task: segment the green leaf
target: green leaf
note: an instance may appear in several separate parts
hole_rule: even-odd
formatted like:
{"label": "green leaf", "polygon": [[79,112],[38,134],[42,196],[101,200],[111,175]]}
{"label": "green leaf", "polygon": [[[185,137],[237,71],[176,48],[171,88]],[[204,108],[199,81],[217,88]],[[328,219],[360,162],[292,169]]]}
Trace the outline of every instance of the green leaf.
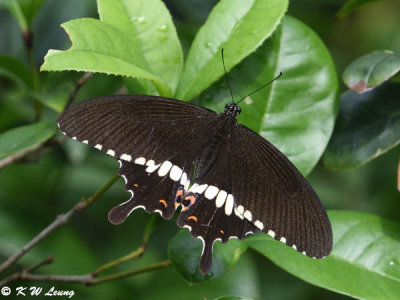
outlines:
{"label": "green leaf", "polygon": [[157,74],[171,89],[173,93],[177,86],[183,67],[183,55],[180,43],[171,17],[164,3],[160,0],[137,0],[133,1],[111,0],[97,0],[98,4],[100,19],[124,32],[124,34],[136,39],[136,43],[139,45],[138,50],[142,52],[144,59],[148,66],[146,70],[151,70],[151,74]]}
{"label": "green leaf", "polygon": [[365,4],[372,2],[381,1],[379,0],[349,0],[341,7],[337,14],[338,19],[339,18],[343,18],[346,17],[346,16],[357,8]]}
{"label": "green leaf", "polygon": [[207,274],[200,273],[199,266],[200,256],[202,249],[202,242],[192,236],[188,230],[182,230],[168,243],[168,255],[175,269],[189,282],[199,282],[218,278],[235,266],[240,256],[247,248],[246,244],[236,240],[230,240],[226,243],[222,244],[218,241],[214,243],[213,257],[211,271]]}
{"label": "green leaf", "polygon": [[45,122],[42,122],[31,125],[24,126],[13,129],[0,134],[0,159],[27,149],[44,142],[45,141],[55,134],[56,127],[55,124]]}
{"label": "green leaf", "polygon": [[189,51],[184,70],[176,94],[176,98],[188,100],[196,96],[224,74],[221,59],[221,48],[225,48],[225,62],[228,71],[241,61],[261,45],[263,41],[269,37],[276,28],[284,14],[288,5],[288,0],[254,0],[250,1],[232,0],[222,0],[214,7],[207,20],[196,36]]}
{"label": "green leaf", "polygon": [[375,88],[398,73],[400,70],[400,53],[396,53],[392,51],[386,50],[384,51],[376,51],[361,57],[356,60],[346,68],[343,74],[343,79],[346,85],[351,89],[359,93],[365,92]]}
{"label": "green leaf", "polygon": [[400,83],[393,83],[389,82],[367,93],[359,94],[352,91],[348,91],[342,95],[340,110],[335,129],[322,160],[324,167],[335,170],[354,168],[366,163],[391,149],[400,143],[400,103],[397,98],[400,93]]}
{"label": "green leaf", "polygon": [[[279,71],[283,72],[283,76],[265,88],[249,96],[240,104],[242,112],[238,120],[267,139],[282,151],[296,166],[304,175],[308,174],[319,160],[329,140],[333,128],[338,105],[338,85],[335,69],[330,55],[320,38],[308,27],[299,21],[291,17],[285,17],[281,25],[270,39],[265,42],[262,47],[231,71],[229,75],[234,94],[240,96],[235,98],[239,99],[260,87],[276,76]],[[198,103],[220,112],[229,101],[230,93],[224,78],[199,96]]]}
{"label": "green leaf", "polygon": [[33,85],[32,76],[27,66],[21,61],[13,57],[5,55],[0,55],[0,74],[9,78],[15,82],[23,88],[27,90],[31,90]]}
{"label": "green leaf", "polygon": [[31,30],[33,21],[38,12],[45,1],[46,0],[3,0],[3,4],[7,7],[19,24],[21,30],[26,31]]}
{"label": "green leaf", "polygon": [[328,214],[332,224],[334,240],[333,251],[326,259],[314,260],[299,253],[283,244],[276,241],[264,234],[254,236],[246,240],[248,246],[259,252],[290,273],[312,284],[360,299],[397,299],[400,291],[400,224],[371,214],[346,211],[330,211]]}
{"label": "green leaf", "polygon": [[26,32],[28,31],[28,26],[27,21],[23,12],[20,4],[19,1],[15,0],[2,0],[4,1],[3,3],[7,8],[13,16],[17,22],[21,30],[21,31]]}
{"label": "green leaf", "polygon": [[28,24],[29,28],[32,28],[32,24],[35,17],[46,0],[19,0],[21,7],[23,13],[25,17]]}
{"label": "green leaf", "polygon": [[122,31],[104,22],[93,19],[77,19],[63,24],[62,26],[69,35],[73,43],[71,48],[67,51],[49,50],[42,65],[41,70],[48,71],[61,71],[70,70],[90,72],[97,72],[139,78],[144,78],[152,81],[159,90],[162,95],[171,95],[172,91],[170,87],[159,77],[146,70],[147,66],[146,62],[142,55],[142,51],[135,38],[128,35]]}

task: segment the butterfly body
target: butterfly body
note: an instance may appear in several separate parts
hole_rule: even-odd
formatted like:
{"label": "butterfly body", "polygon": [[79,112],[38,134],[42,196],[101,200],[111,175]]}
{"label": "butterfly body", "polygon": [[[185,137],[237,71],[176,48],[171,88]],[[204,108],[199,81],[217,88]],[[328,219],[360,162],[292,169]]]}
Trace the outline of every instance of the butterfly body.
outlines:
{"label": "butterfly body", "polygon": [[72,138],[88,144],[118,159],[120,163],[119,174],[125,179],[125,189],[131,193],[131,199],[112,209],[109,214],[109,220],[116,225],[122,222],[137,208],[143,208],[149,213],[158,212],[164,219],[171,219],[177,209],[182,207],[176,225],[188,228],[193,236],[200,238],[203,242],[203,249],[200,261],[200,270],[205,273],[211,269],[213,244],[217,239],[225,243],[230,238],[242,239],[249,234],[262,231],[310,257],[318,258],[326,256],[332,248],[332,233],[328,218],[318,198],[306,180],[287,158],[271,144],[254,132],[237,122],[236,118],[241,108],[233,103],[227,105],[223,113],[219,114],[196,105],[162,97],[133,95],[123,95],[99,98],[76,104],[63,113],[59,119],[59,128]]}

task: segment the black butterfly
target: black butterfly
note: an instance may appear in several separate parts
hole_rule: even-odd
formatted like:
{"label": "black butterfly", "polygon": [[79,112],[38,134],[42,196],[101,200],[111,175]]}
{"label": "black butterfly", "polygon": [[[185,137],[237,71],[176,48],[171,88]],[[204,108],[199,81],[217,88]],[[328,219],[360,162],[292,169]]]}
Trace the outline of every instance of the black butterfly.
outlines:
{"label": "black butterfly", "polygon": [[141,207],[149,213],[158,212],[165,219],[172,218],[178,206],[182,207],[177,223],[179,227],[188,227],[193,236],[202,240],[203,246],[200,262],[200,270],[206,274],[211,268],[213,243],[218,239],[224,243],[230,238],[242,239],[249,234],[262,231],[309,257],[322,258],[330,253],[332,246],[332,232],[329,220],[316,194],[302,175],[278,149],[250,129],[237,123],[236,117],[241,111],[237,104],[227,104],[223,113],[218,114],[208,109],[192,104],[172,99],[153,96],[133,95],[116,95],[89,100],[73,105],[59,117],[59,128],[67,135],[78,141],[88,144],[118,159],[120,163],[119,174],[125,179],[125,189],[132,194],[131,199],[112,209],[109,214],[109,221],[114,224],[121,224],[134,209]]}

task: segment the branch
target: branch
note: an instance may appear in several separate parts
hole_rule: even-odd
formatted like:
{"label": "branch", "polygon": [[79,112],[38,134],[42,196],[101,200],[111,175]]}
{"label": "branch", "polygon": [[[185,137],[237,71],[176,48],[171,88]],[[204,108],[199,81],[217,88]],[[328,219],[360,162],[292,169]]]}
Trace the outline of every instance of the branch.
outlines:
{"label": "branch", "polygon": [[26,268],[19,272],[17,272],[8,277],[0,282],[0,287],[4,286],[10,283],[11,282],[21,279],[23,276],[23,274],[28,274],[31,272],[36,270],[45,265],[50,264],[54,261],[54,257],[50,256],[38,264],[37,264],[30,267]]}
{"label": "branch", "polygon": [[141,268],[119,273],[111,274],[112,275],[92,279],[86,283],[84,284],[89,285],[94,285],[114,280],[125,278],[131,276],[140,274],[171,266],[171,262],[169,260],[165,260],[158,263]]}
{"label": "branch", "polygon": [[79,78],[76,84],[69,94],[69,97],[67,102],[64,108],[64,110],[69,107],[76,97],[77,93],[82,86],[87,83],[90,78],[92,77],[93,73],[89,72],[85,72],[83,76]]}
{"label": "branch", "polygon": [[7,269],[16,262],[27,252],[40,242],[42,240],[49,235],[59,227],[67,223],[70,219],[76,212],[84,210],[88,207],[98,198],[110,188],[118,178],[118,175],[115,175],[102,187],[90,197],[87,200],[83,199],[67,212],[61,215],[57,216],[55,220],[24,246],[0,265],[0,274]]}
{"label": "branch", "polygon": [[94,278],[93,274],[79,275],[40,275],[32,274],[28,272],[24,271],[19,273],[14,274],[6,280],[0,282],[0,287],[12,281],[18,280],[29,281],[43,281],[47,282],[70,283],[77,283],[88,286],[92,286],[110,281],[124,278],[135,275],[141,274],[147,272],[153,271],[159,269],[169,267],[172,263],[168,260],[141,268],[123,272],[113,274],[99,278]]}
{"label": "branch", "polygon": [[108,263],[101,266],[91,273],[93,277],[97,277],[100,273],[121,264],[125,262],[136,258],[140,258],[145,252],[147,248],[148,242],[152,233],[156,227],[157,216],[156,215],[152,215],[147,223],[145,227],[143,236],[141,246],[134,251],[118,259],[112,261]]}

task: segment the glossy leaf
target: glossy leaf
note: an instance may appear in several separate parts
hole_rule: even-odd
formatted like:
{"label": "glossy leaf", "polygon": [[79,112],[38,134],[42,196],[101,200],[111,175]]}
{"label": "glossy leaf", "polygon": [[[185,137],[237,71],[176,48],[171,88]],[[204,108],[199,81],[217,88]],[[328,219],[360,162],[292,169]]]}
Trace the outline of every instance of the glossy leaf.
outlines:
{"label": "glossy leaf", "polygon": [[400,143],[400,103],[397,98],[400,93],[400,83],[393,83],[389,82],[371,91],[362,94],[358,94],[352,91],[348,91],[342,95],[340,110],[334,132],[322,160],[323,165],[327,168],[335,170],[353,168],[362,165],[386,152]]}
{"label": "glossy leaf", "polygon": [[27,66],[21,61],[13,57],[5,55],[0,55],[0,75],[5,76],[9,78],[18,84],[25,89],[28,90],[32,89],[32,77],[30,72]]}
{"label": "glossy leaf", "polygon": [[367,4],[371,2],[382,1],[380,0],[348,0],[340,9],[338,13],[337,12],[337,17],[341,18],[345,17],[359,7],[365,4]]}
{"label": "glossy leaf", "polygon": [[70,70],[90,72],[98,72],[131,77],[148,79],[154,83],[163,95],[170,95],[172,92],[171,88],[158,76],[153,74],[147,70],[147,64],[137,40],[133,37],[126,34],[119,29],[104,22],[93,19],[77,19],[63,24],[62,26],[69,35],[73,45],[68,51],[50,50],[46,55],[45,60],[41,68],[42,71],[59,71]]}
{"label": "glossy leaf", "polygon": [[[327,144],[333,128],[338,104],[338,87],[335,69],[330,55],[322,41],[311,29],[299,21],[291,17],[285,17],[282,24],[270,39],[265,42],[257,51],[232,70],[229,75],[236,101],[265,84],[282,71],[283,76],[265,88],[255,93],[240,103],[243,112],[238,118],[239,122],[259,133],[280,149],[297,167],[304,175],[308,174],[319,160]],[[221,80],[199,96],[198,103],[220,112],[230,100],[230,94],[225,79]]]}
{"label": "glossy leaf", "polygon": [[222,0],[214,7],[207,20],[196,36],[189,51],[180,83],[176,94],[176,98],[184,100],[189,100],[196,96],[224,74],[221,62],[221,48],[226,48],[225,59],[226,66],[228,71],[261,45],[263,41],[269,37],[276,28],[284,14],[287,8],[288,0],[254,0],[250,1],[232,0]]}
{"label": "glossy leaf", "polygon": [[400,71],[400,53],[396,53],[392,51],[386,50],[384,51],[376,51],[359,58],[347,67],[343,74],[343,80],[348,87],[356,92],[361,93],[368,91],[380,85],[385,81],[392,77]]}
{"label": "glossy leaf", "polygon": [[202,242],[198,239],[192,237],[189,231],[185,229],[178,232],[178,234],[168,243],[168,255],[175,269],[182,275],[184,279],[190,282],[199,282],[218,278],[235,266],[240,256],[247,248],[246,244],[232,239],[223,245],[218,241],[214,243],[213,257],[211,271],[207,274],[200,273],[199,266],[200,256],[202,249]]}
{"label": "glossy leaf", "polygon": [[326,259],[314,260],[303,255],[263,234],[257,235],[245,240],[249,247],[259,252],[270,259],[276,264],[292,274],[309,283],[360,299],[397,299],[400,289],[400,224],[371,214],[346,211],[330,211],[328,214],[332,224],[334,240],[333,251]]}
{"label": "glossy leaf", "polygon": [[177,86],[183,67],[183,55],[180,43],[171,17],[164,3],[160,0],[137,0],[133,1],[111,0],[98,0],[98,10],[102,21],[115,27],[124,32],[124,34],[136,39],[135,43],[144,60],[147,65],[145,69],[153,74],[157,74],[171,89],[173,93]]}
{"label": "glossy leaf", "polygon": [[31,125],[24,126],[13,129],[0,134],[0,160],[8,156],[24,150],[31,147],[41,143],[47,140],[55,134],[56,127],[55,124],[44,122],[42,122]]}

